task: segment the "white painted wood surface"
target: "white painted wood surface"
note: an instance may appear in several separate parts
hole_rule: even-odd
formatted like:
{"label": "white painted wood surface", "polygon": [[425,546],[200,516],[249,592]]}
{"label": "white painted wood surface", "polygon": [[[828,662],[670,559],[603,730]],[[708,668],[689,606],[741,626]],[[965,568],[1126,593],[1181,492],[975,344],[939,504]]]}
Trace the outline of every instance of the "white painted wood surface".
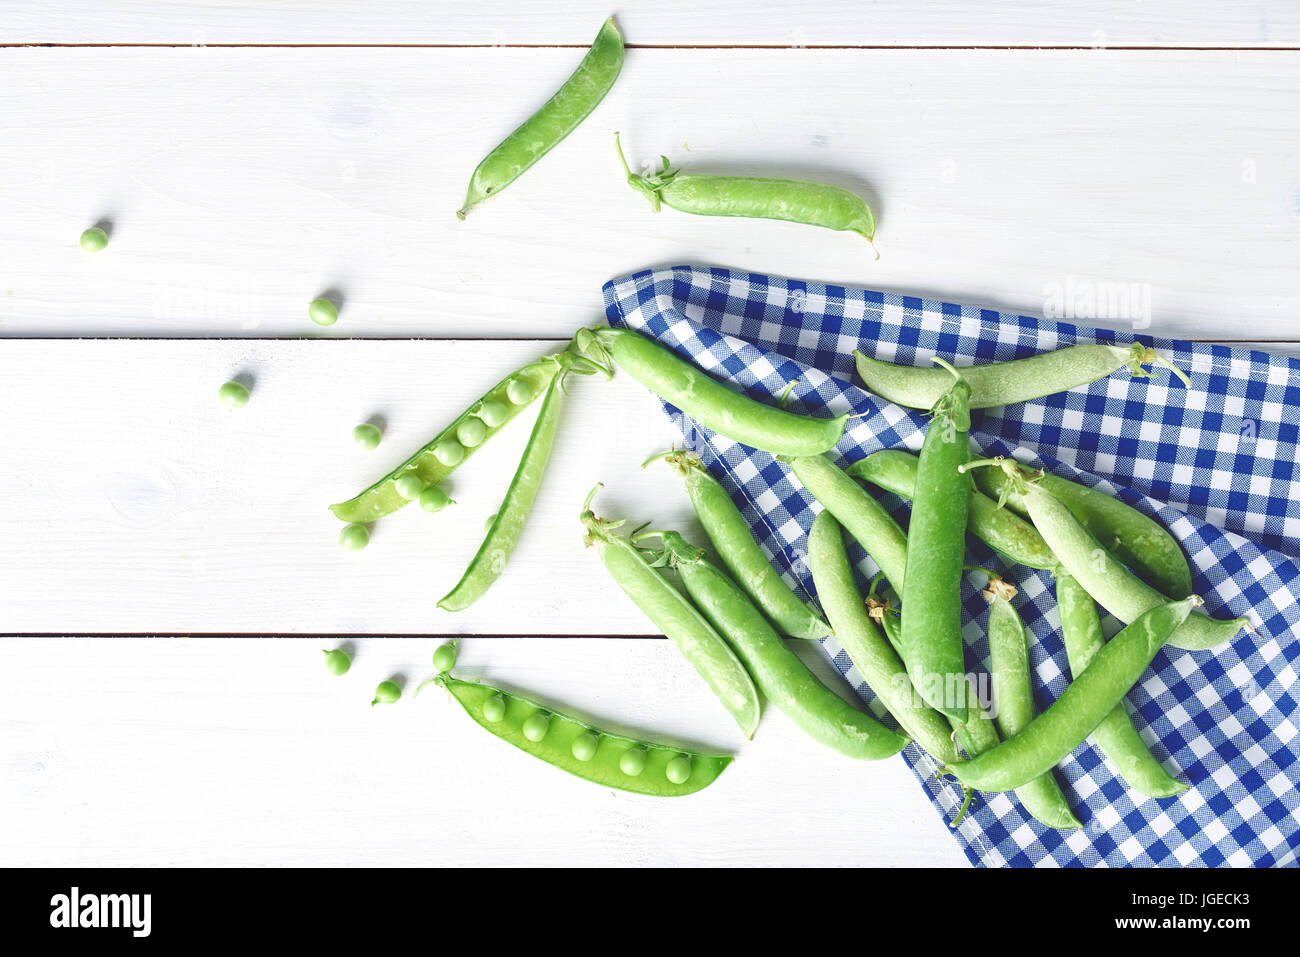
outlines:
{"label": "white painted wood surface", "polygon": [[[0,501],[0,787],[0,861],[10,864],[959,864],[965,859],[900,760],[857,766],[807,742],[778,714],[747,744],[665,641],[654,639],[581,546],[574,512],[593,480],[609,481],[608,506],[690,525],[674,481],[635,466],[672,436],[653,401],[630,382],[578,384],[535,521],[489,601],[460,617],[432,609],[472,551],[528,427],[524,419],[466,468],[457,508],[435,518],[409,510],[383,522],[366,552],[340,552],[326,506],[392,465],[503,372],[549,347],[547,342],[332,341],[347,337],[562,337],[601,318],[600,283],[646,265],[700,261],[1038,312],[1063,283],[1137,282],[1151,296],[1150,332],[1300,349],[1294,318],[1300,299],[1300,18],[1293,3],[849,3],[753,12],[751,4],[630,4],[615,10],[632,46],[621,82],[591,121],[503,196],[458,225],[452,217],[473,164],[566,76],[608,8],[578,2],[557,13],[520,3],[201,2],[182,6],[130,0],[49,4],[20,0],[0,8],[0,44],[73,44],[56,48],[0,47]],[[377,636],[463,632],[465,669],[587,711],[595,719],[741,753],[715,788],[688,800],[658,803],[593,789],[496,744],[436,692],[385,710],[366,705],[377,680],[424,678],[435,639]],[[692,168],[810,176],[864,189],[881,214],[879,263],[855,239],[776,223],[718,222],[651,212],[622,184],[609,136],[618,128],[637,162],[666,151]],[[320,639],[110,637],[186,633],[353,634],[354,671],[334,680],[319,665]],[[257,377],[252,404],[229,414],[214,403],[216,384],[239,372]],[[306,323],[305,302],[328,288],[345,297],[339,325],[323,332]],[[363,454],[348,444],[350,426],[375,414],[389,425],[381,450]],[[110,249],[91,257],[75,247],[77,233],[102,216],[114,222]],[[192,336],[194,341],[51,340],[85,335]],[[427,48],[341,49],[338,44],[428,44]],[[800,50],[818,44],[896,49]]]}

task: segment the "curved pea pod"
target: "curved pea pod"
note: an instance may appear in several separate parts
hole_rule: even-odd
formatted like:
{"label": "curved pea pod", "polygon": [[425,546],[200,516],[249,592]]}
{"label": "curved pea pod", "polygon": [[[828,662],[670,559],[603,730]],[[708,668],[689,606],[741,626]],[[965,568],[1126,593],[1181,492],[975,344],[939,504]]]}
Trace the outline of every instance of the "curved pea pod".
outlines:
{"label": "curved pea pod", "polygon": [[484,158],[472,175],[464,205],[456,214],[462,221],[474,206],[504,189],[563,140],[595,109],[612,87],[620,72],[624,61],[624,47],[622,37],[612,18],[603,24],[594,42],[575,71],[546,104],[522,124]]}
{"label": "curved pea pod", "polygon": [[[434,438],[398,467],[350,500],[330,506],[332,512],[344,522],[372,522],[409,504],[415,498],[404,496],[398,489],[398,482],[408,476],[415,476],[424,487],[440,484],[479,448],[525,408],[572,364],[571,357],[562,353],[547,356],[518,370],[502,380]],[[474,419],[482,420],[479,413],[486,407],[494,411],[489,417],[496,425],[484,424],[481,440],[474,447],[465,447],[456,436],[467,421]]]}
{"label": "curved pea pod", "polygon": [[[1033,526],[998,505],[993,499],[972,487],[968,507],[968,530],[991,547],[1014,562],[1030,567],[1051,570],[1059,564],[1056,558]],[[872,454],[850,465],[846,470],[849,475],[868,482],[909,500],[913,497],[918,457],[904,450],[884,450]]]}
{"label": "curved pea pod", "polygon": [[849,415],[825,419],[796,414],[752,399],[713,379],[697,367],[650,339],[630,330],[602,328],[595,332],[599,344],[618,366],[660,398],[676,407],[707,428],[753,448],[784,455],[811,455],[834,448],[843,434]]}
{"label": "curved pea pod", "polygon": [[[970,409],[981,409],[1030,400],[1085,385],[1106,377],[1126,366],[1135,377],[1151,376],[1142,366],[1157,362],[1167,365],[1153,350],[1135,343],[1126,347],[1097,344],[1080,344],[1018,360],[961,367],[959,371],[971,387]],[[870,391],[896,404],[917,409],[930,409],[949,388],[951,380],[941,369],[898,365],[875,359],[855,350],[854,355],[859,376]],[[1186,376],[1170,367],[1189,386]]]}
{"label": "curved pea pod", "polygon": [[1179,601],[1164,603],[1142,615],[1103,646],[1084,673],[1076,677],[1055,702],[1011,738],[971,759],[950,766],[958,779],[969,786],[989,792],[1016,789],[1056,766],[1088,737],[1137,682],[1161,647],[1185,620],[1199,599],[1193,597]]}
{"label": "curved pea pod", "polygon": [[[1145,583],[1108,552],[1075,516],[1068,506],[1045,488],[1027,482],[1023,495],[1033,522],[1066,569],[1095,601],[1122,621],[1130,622],[1165,603],[1168,599]],[[1203,650],[1231,641],[1247,624],[1246,619],[1218,620],[1196,611],[1188,616],[1168,642],[1175,647],[1190,650]]]}
{"label": "curved pea pod", "polygon": [[[1025,627],[1009,598],[1010,587],[1003,591],[996,579],[985,594],[990,598],[988,628],[992,676],[997,710],[996,721],[1004,739],[1013,737],[1031,723],[1035,716],[1032,680]],[[1047,826],[1059,829],[1069,829],[1081,826],[1050,770],[1014,789],[1018,798],[1034,818]]]}
{"label": "curved pea pod", "polygon": [[937,761],[946,765],[957,759],[948,724],[940,714],[925,704],[913,691],[905,664],[867,615],[846,550],[840,525],[828,511],[823,511],[815,518],[809,537],[809,563],[817,590],[839,641],[868,685],[902,727]]}
{"label": "curved pea pod", "polygon": [[[1127,504],[1100,491],[1060,477],[1044,473],[1037,483],[1065,504],[1091,534],[1146,582],[1167,597],[1176,599],[1189,596],[1192,592],[1190,568],[1179,544],[1165,528],[1153,519]],[[1028,506],[1007,475],[999,469],[986,468],[975,471],[976,481],[987,494],[1022,514],[1028,514]]]}
{"label": "curved pea pod", "polygon": [[[596,729],[521,696],[476,683],[441,675],[437,679],[480,726],[517,748],[567,772],[600,785],[652,796],[668,797],[689,795],[710,785],[734,759],[730,756],[701,754],[652,744]],[[683,767],[687,776],[682,780],[674,781]]]}
{"label": "curved pea pod", "polygon": [[849,704],[832,690],[824,686],[775,631],[737,585],[674,532],[665,535],[665,546],[676,555],[675,567],[691,599],[737,652],[762,694],[812,738],[852,758],[875,761],[897,754],[908,742],[907,737],[883,726],[873,717]]}
{"label": "curved pea pod", "polygon": [[483,542],[458,584],[437,603],[439,607],[449,611],[462,611],[483,596],[503,571],[519,539],[540,487],[554,441],[564,394],[563,379],[557,376],[549,385],[532,432],[500,509],[491,519]]}
{"label": "curved pea pod", "polygon": [[735,580],[781,632],[795,638],[818,639],[830,635],[830,628],[823,619],[798,597],[772,565],[752,534],[748,523],[725,489],[709,472],[697,456],[686,452],[672,452],[663,457],[683,479],[695,512],[717,553]]}
{"label": "curved pea pod", "polygon": [[[1149,797],[1166,798],[1176,795],[1187,789],[1187,785],[1168,773],[1151,752],[1135,727],[1122,701],[1103,720],[1091,735],[1098,748],[1131,788]],[[1062,569],[1056,573],[1055,582],[1061,628],[1071,672],[1076,676],[1084,672],[1105,642],[1095,602],[1069,573]]]}
{"label": "curved pea pod", "polygon": [[824,456],[788,458],[787,463],[794,474],[810,493],[849,533],[860,544],[891,583],[902,582],[906,567],[907,537],[885,508],[842,470]]}
{"label": "curved pea pod", "polygon": [[751,678],[731,648],[688,599],[648,562],[640,550],[626,539],[611,533],[619,523],[597,518],[586,507],[581,518],[587,529],[587,543],[595,547],[604,565],[621,589],[674,644],[732,715],[748,739],[753,737],[761,715],[758,693]]}

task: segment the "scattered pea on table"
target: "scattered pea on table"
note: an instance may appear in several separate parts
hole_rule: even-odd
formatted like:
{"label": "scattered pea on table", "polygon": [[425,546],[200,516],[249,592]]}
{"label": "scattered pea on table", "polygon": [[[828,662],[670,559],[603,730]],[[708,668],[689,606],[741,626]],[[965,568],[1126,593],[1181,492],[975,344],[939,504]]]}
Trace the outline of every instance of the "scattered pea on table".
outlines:
{"label": "scattered pea on table", "polygon": [[79,242],[82,249],[87,251],[94,252],[102,250],[107,246],[109,239],[105,230],[97,226],[85,229],[80,236]]}
{"label": "scattered pea on table", "polygon": [[308,312],[309,317],[312,321],[321,326],[331,326],[338,320],[338,306],[328,298],[321,297],[313,300],[309,305]]}
{"label": "scattered pea on table", "polygon": [[402,693],[400,687],[394,682],[390,680],[385,680],[376,687],[375,696],[371,703],[373,706],[380,703],[387,704],[392,704],[397,702],[400,698]]}
{"label": "scattered pea on table", "polygon": [[359,550],[364,548],[369,544],[370,535],[366,526],[358,524],[352,524],[344,527],[339,534],[339,543],[345,550]]}
{"label": "scattered pea on table", "polygon": [[423,490],[419,495],[419,501],[421,508],[428,512],[435,513],[440,511],[448,505],[455,503],[441,487],[434,485]]}
{"label": "scattered pea on table", "polygon": [[323,650],[326,660],[326,668],[332,675],[339,676],[347,673],[350,668],[351,660],[347,653],[341,649],[333,649],[331,650]]}
{"label": "scattered pea on table", "polygon": [[433,651],[432,661],[434,668],[441,674],[449,672],[456,662],[458,653],[457,643],[453,641],[439,646]]}
{"label": "scattered pea on table", "polygon": [[376,426],[370,423],[364,423],[354,427],[353,434],[354,442],[359,447],[366,450],[373,450],[380,444],[382,436],[381,430]]}
{"label": "scattered pea on table", "polygon": [[225,383],[219,388],[218,397],[225,406],[231,409],[242,408],[250,399],[250,390],[243,384],[233,380]]}

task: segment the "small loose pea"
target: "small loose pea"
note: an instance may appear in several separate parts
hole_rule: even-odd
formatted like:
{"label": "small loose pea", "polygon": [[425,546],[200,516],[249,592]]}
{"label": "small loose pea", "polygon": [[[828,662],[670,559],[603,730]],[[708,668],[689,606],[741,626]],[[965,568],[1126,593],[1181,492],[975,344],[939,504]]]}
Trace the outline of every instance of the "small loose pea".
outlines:
{"label": "small loose pea", "polygon": [[493,400],[489,400],[484,402],[476,414],[488,428],[496,428],[503,424],[508,416],[508,409],[503,403]]}
{"label": "small loose pea", "polygon": [[228,381],[219,388],[218,395],[221,402],[229,408],[234,409],[242,407],[249,401],[250,395],[249,389],[241,383],[236,381]]}
{"label": "small loose pea", "polygon": [[504,719],[506,712],[506,699],[499,694],[486,700],[483,704],[482,712],[485,720],[493,723],[498,722]]}
{"label": "small loose pea", "polygon": [[444,466],[453,467],[459,464],[464,457],[465,449],[459,442],[451,439],[445,439],[434,446],[433,453],[436,459]]}
{"label": "small loose pea", "polygon": [[80,236],[79,243],[83,250],[94,252],[104,249],[108,243],[108,236],[105,230],[97,226],[86,228]]}
{"label": "small loose pea", "polygon": [[531,385],[522,379],[513,379],[506,386],[506,396],[513,405],[523,405],[531,401],[534,395]]}
{"label": "small loose pea", "polygon": [[691,760],[689,756],[680,753],[677,757],[671,759],[665,769],[665,775],[671,783],[681,785],[689,779],[691,772]]}
{"label": "small loose pea", "polygon": [[456,432],[458,440],[467,448],[474,448],[483,442],[486,432],[486,428],[483,422],[479,418],[468,417],[458,425]]}
{"label": "small loose pea", "polygon": [[363,525],[353,524],[344,527],[341,531],[339,537],[339,543],[345,550],[359,550],[364,548],[368,545],[370,536],[367,528]]}
{"label": "small loose pea", "polygon": [[380,429],[371,423],[364,423],[355,427],[353,431],[354,444],[365,450],[372,450],[379,445],[382,437]]}
{"label": "small loose pea", "polygon": [[374,698],[371,703],[373,707],[377,703],[389,704],[396,703],[400,698],[402,693],[400,688],[394,681],[387,680],[379,683],[376,689]]}
{"label": "small loose pea", "polygon": [[448,673],[455,664],[457,657],[457,646],[455,641],[440,646],[433,651],[432,661],[434,668],[440,673]]}
{"label": "small loose pea", "polygon": [[308,314],[312,321],[321,326],[331,326],[338,320],[338,309],[335,303],[329,299],[323,297],[313,300],[309,305]]}
{"label": "small loose pea", "polygon": [[327,669],[332,675],[340,676],[346,673],[350,668],[351,663],[350,658],[346,652],[340,649],[324,650],[323,652],[326,657],[326,665]]}
{"label": "small loose pea", "polygon": [[545,736],[549,728],[550,719],[544,712],[536,712],[524,720],[521,730],[526,739],[535,743],[540,742]]}
{"label": "small loose pea", "polygon": [[413,500],[419,497],[426,487],[419,475],[412,473],[408,473],[397,479],[395,483],[395,489],[402,498],[409,500]]}
{"label": "small loose pea", "polygon": [[647,761],[647,754],[645,748],[630,748],[621,754],[619,760],[620,770],[626,775],[632,777],[638,776],[644,771]]}
{"label": "small loose pea", "polygon": [[571,746],[571,752],[574,758],[583,762],[591,760],[595,755],[599,746],[599,738],[593,733],[587,732],[574,739]]}
{"label": "small loose pea", "polygon": [[449,504],[454,504],[445,491],[437,485],[426,487],[419,495],[419,503],[426,512],[438,512]]}

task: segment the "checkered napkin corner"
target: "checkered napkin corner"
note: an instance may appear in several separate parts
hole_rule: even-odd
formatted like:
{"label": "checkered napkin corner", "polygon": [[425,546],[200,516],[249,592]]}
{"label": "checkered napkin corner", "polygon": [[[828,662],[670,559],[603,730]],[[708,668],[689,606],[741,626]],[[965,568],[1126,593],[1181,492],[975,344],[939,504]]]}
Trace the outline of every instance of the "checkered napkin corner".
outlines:
{"label": "checkered napkin corner", "polygon": [[[1086,388],[973,415],[972,441],[989,454],[1007,454],[1114,494],[1160,520],[1180,540],[1193,567],[1193,583],[1214,615],[1248,614],[1260,633],[1209,653],[1164,649],[1127,700],[1136,725],[1160,759],[1192,785],[1182,796],[1159,803],[1133,794],[1090,742],[1076,750],[1056,771],[1084,827],[1067,833],[1043,828],[1008,794],[984,795],[954,834],[973,863],[988,865],[1296,865],[1300,849],[1300,567],[1292,557],[1300,552],[1300,426],[1288,423],[1300,406],[1300,362],[1264,353],[1174,341],[1151,343],[1193,378],[1192,391],[1165,378],[1133,379],[1120,373]],[[1124,342],[1112,332],[910,297],[717,269],[681,266],[640,272],[605,284],[608,321],[644,332],[755,398],[770,401],[794,381],[794,406],[812,414],[859,413],[836,452],[843,464],[885,447],[920,448],[925,419],[854,387],[852,351],[858,348],[883,359],[922,366],[936,353],[965,364],[1011,359],[1080,342]],[[720,474],[766,549],[791,584],[813,595],[803,554],[816,505],[774,457],[707,432],[667,406],[687,442]],[[1050,579],[1045,572],[1015,569],[1043,707],[1057,697],[1070,680]],[[961,795],[913,745],[904,753],[940,814],[951,820]],[[983,600],[967,586],[965,636],[976,665],[987,668]],[[825,649],[878,713],[882,710],[833,638]],[[881,499],[905,521],[906,503],[884,494]],[[876,569],[860,550],[855,555],[864,578]],[[975,561],[997,560],[972,542]]]}

